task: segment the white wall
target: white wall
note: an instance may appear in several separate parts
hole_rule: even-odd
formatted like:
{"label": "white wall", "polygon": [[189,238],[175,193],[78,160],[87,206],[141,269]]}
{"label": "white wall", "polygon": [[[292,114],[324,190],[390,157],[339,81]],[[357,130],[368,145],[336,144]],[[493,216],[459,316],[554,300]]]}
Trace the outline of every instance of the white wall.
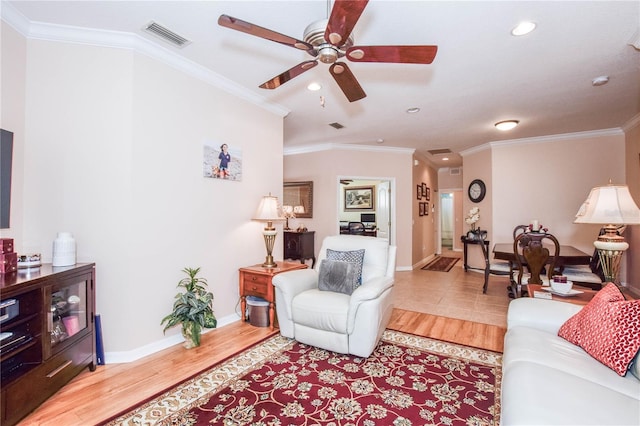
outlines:
{"label": "white wall", "polygon": [[[41,252],[45,261],[51,260],[51,245],[57,231],[72,231],[78,243],[78,261],[97,263],[97,312],[101,314],[107,361],[133,358],[166,343],[159,321],[170,311],[184,267],[200,267],[215,296],[214,311],[222,323],[238,319],[238,267],[263,262],[265,252],[260,223],[250,221],[261,196],[270,192],[282,196],[282,117],[132,50],[33,40],[27,40],[24,136],[16,138],[24,141],[24,155],[16,157],[15,170],[24,174],[24,183],[13,188],[23,195],[24,203],[12,206],[12,217],[23,218],[9,230],[16,241],[17,252]],[[242,148],[243,178],[240,183],[202,177],[203,143],[208,139]],[[280,238],[274,252],[282,253]],[[177,327],[166,334],[179,334]],[[13,41],[19,50],[20,39]],[[3,72],[5,65],[3,37]]]}

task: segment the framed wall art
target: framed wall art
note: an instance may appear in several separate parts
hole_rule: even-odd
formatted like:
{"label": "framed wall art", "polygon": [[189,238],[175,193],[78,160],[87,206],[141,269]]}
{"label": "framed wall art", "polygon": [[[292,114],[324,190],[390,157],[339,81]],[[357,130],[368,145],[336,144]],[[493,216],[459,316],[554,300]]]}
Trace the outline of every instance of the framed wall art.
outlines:
{"label": "framed wall art", "polygon": [[287,205],[295,207],[302,206],[305,212],[295,214],[296,218],[313,218],[313,181],[302,181],[300,182],[283,182],[283,205]]}
{"label": "framed wall art", "polygon": [[417,185],[416,194],[417,200],[421,200],[422,198],[422,185],[420,184]]}
{"label": "framed wall art", "polygon": [[374,196],[375,192],[373,186],[368,186],[364,187],[344,187],[344,211],[360,211],[375,210],[375,201]]}
{"label": "framed wall art", "polygon": [[241,148],[223,143],[208,140],[203,143],[203,177],[235,181],[242,181],[242,152]]}

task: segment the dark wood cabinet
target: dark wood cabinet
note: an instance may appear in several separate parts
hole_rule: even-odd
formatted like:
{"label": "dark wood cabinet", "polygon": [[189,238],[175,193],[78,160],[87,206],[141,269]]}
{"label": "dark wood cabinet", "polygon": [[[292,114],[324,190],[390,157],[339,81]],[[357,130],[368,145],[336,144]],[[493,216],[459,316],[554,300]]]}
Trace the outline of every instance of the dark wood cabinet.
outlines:
{"label": "dark wood cabinet", "polygon": [[1,401],[0,423],[4,425],[14,425],[88,366],[93,371],[96,367],[96,344],[94,331],[95,281],[95,265],[91,263],[64,267],[53,267],[48,263],[37,268],[22,270],[15,273],[0,275],[0,306],[14,306],[11,314],[5,316],[6,310],[0,317],[0,332],[3,337],[0,341]]}
{"label": "dark wood cabinet", "polygon": [[284,231],[284,259],[299,260],[302,264],[307,259],[311,259],[312,263],[311,267],[314,267],[316,259],[314,251],[314,245],[315,231],[297,232]]}

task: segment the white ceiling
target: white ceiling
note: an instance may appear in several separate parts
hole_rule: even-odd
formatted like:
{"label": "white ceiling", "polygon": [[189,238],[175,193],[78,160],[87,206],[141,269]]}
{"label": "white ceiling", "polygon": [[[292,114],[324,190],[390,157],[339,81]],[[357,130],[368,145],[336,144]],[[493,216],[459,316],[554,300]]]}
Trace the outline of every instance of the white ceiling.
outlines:
{"label": "white ceiling", "polygon": [[[336,143],[415,148],[437,167],[460,166],[460,156],[454,155],[448,163],[426,151],[447,147],[456,153],[489,142],[622,127],[640,113],[640,52],[629,44],[640,44],[640,1],[530,1],[370,1],[354,29],[355,45],[437,45],[439,50],[432,65],[359,63],[347,62],[368,96],[362,100],[349,104],[323,63],[272,91],[257,86],[310,57],[305,52],[219,26],[216,19],[224,13],[301,40],[307,24],[328,17],[326,0],[291,1],[10,1],[11,5],[30,21],[134,33],[237,83],[268,102],[290,111],[284,121],[285,149],[301,149],[312,144]],[[141,30],[152,20],[192,41],[180,50]],[[539,26],[533,33],[520,37],[510,36],[510,30],[522,20],[532,20]],[[499,132],[492,124],[505,119],[518,119],[521,125],[509,132]],[[608,85],[592,87],[592,78],[609,75]],[[321,92],[310,92],[305,87],[313,80],[323,84]],[[339,131],[327,125],[336,121],[346,126]],[[410,106],[422,109],[416,114],[405,113]],[[320,95],[325,98],[325,107],[320,106]]]}

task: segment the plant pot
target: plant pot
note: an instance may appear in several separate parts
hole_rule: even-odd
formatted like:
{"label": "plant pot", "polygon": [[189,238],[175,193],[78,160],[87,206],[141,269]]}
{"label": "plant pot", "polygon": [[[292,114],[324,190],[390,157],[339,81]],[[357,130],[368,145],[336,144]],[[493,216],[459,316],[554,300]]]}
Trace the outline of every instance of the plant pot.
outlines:
{"label": "plant pot", "polygon": [[192,322],[186,322],[182,324],[182,334],[185,339],[183,345],[186,349],[189,349],[200,346],[201,338],[201,329],[198,323]]}

